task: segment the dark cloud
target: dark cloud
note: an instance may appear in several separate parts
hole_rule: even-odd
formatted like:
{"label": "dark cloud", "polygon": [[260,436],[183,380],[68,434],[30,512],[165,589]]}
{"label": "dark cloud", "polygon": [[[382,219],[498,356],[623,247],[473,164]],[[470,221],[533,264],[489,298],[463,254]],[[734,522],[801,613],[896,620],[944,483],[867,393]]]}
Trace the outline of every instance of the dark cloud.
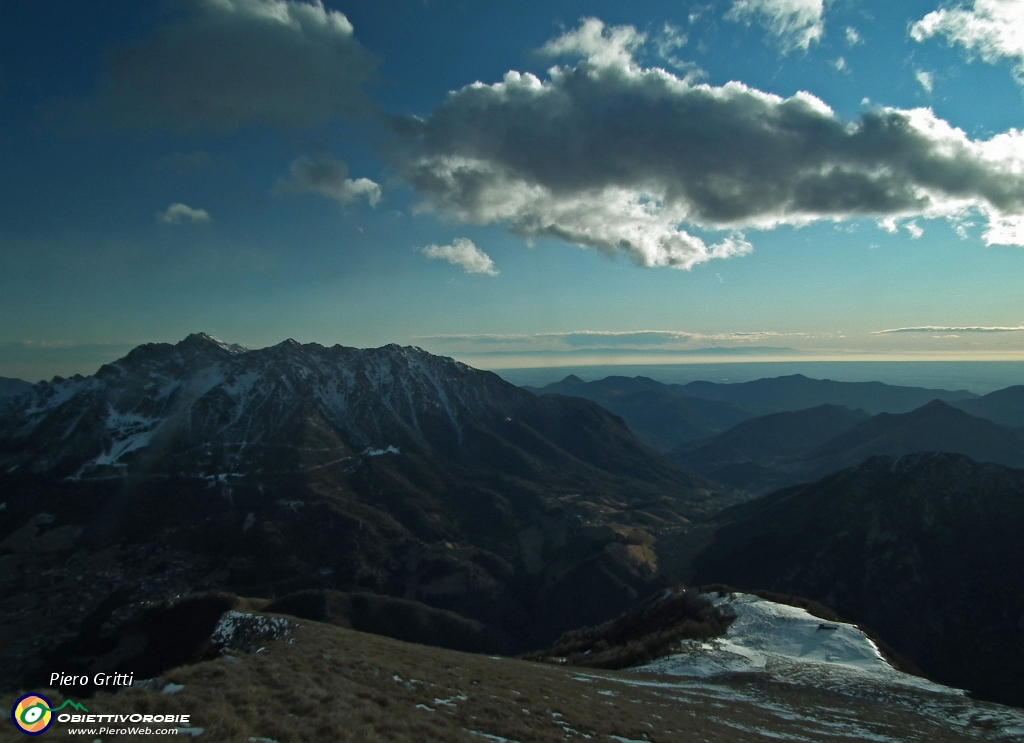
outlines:
{"label": "dark cloud", "polygon": [[1024,209],[1024,135],[1014,130],[984,141],[972,140],[928,110],[876,109],[854,122],[842,121],[820,100],[805,92],[785,99],[733,82],[720,87],[693,84],[661,69],[637,66],[631,54],[643,38],[631,30],[606,29],[593,19],[545,47],[551,52],[586,54],[577,65],[552,68],[547,79],[510,71],[499,84],[473,84],[451,94],[445,104],[424,119],[406,117],[396,123],[406,146],[404,177],[423,198],[425,206],[473,223],[503,223],[523,237],[550,236],[613,253],[623,250],[642,265],[688,267],[709,259],[747,252],[751,246],[737,234],[711,246],[680,227],[734,230],[860,217],[895,218],[950,216],[975,208],[990,218],[989,242],[1012,242],[1024,232],[1019,218]]}
{"label": "dark cloud", "polygon": [[366,197],[371,207],[375,207],[381,199],[381,190],[378,184],[368,178],[348,179],[348,167],[345,163],[330,156],[321,156],[317,158],[299,157],[290,166],[290,180],[283,180],[278,184],[277,191],[287,193],[313,193],[330,198],[344,204],[362,197]]}
{"label": "dark cloud", "polygon": [[187,0],[188,14],[161,27],[152,37],[115,53],[111,58],[109,83],[100,96],[101,111],[123,124],[145,128],[230,130],[252,122],[299,128],[322,124],[338,117],[357,115],[372,106],[361,85],[374,79],[376,62],[355,38],[351,24],[342,13],[326,9],[320,0]]}

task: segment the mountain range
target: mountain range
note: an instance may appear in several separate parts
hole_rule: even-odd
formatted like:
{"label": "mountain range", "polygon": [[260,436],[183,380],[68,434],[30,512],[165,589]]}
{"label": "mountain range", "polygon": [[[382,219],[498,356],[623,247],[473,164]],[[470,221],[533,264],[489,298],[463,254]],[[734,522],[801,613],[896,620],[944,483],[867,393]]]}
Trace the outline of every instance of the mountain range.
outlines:
{"label": "mountain range", "polygon": [[[742,383],[724,384],[698,381],[685,384],[666,384],[641,376],[631,378],[614,376],[587,382],[573,375],[540,388],[527,386],[523,388],[540,395],[559,394],[593,400],[622,418],[641,440],[662,453],[670,452],[692,442],[722,433],[745,420],[779,412],[797,411],[824,405],[831,405],[863,410],[870,414],[908,412],[936,399],[956,404],[976,404],[976,410],[1005,409],[1001,401],[986,402],[966,390],[955,391],[890,385],[878,382],[841,382],[813,379],[797,374]],[[1024,398],[1022,394],[1020,409],[1024,418]]]}
{"label": "mountain range", "polygon": [[[25,685],[59,660],[83,670],[124,660],[146,606],[173,597],[227,591],[272,611],[444,647],[510,654],[549,646],[561,633],[610,620],[681,580],[809,597],[866,626],[935,679],[995,700],[1024,705],[1019,636],[1024,607],[1017,592],[1024,560],[1015,541],[1024,523],[1024,473],[1001,465],[1024,466],[1024,431],[967,413],[1002,410],[1011,420],[1017,387],[980,397],[955,391],[911,405],[939,391],[786,377],[740,385],[664,385],[649,379],[616,377],[590,383],[571,377],[537,391],[520,389],[492,374],[408,346],[357,349],[288,342],[253,351],[196,333],[177,344],[145,344],[91,376],[41,382],[0,403],[0,662],[4,689]],[[668,627],[658,629],[658,643],[678,640]],[[686,394],[687,388],[727,398],[710,400]]]}
{"label": "mountain range", "polygon": [[303,590],[360,591],[392,596],[459,613],[506,639],[510,649],[540,646],[565,630],[610,618],[676,575],[670,547],[690,523],[738,500],[736,493],[672,463],[640,443],[621,420],[590,401],[560,396],[535,396],[488,373],[408,346],[360,350],[289,342],[251,352],[198,333],[176,344],[145,344],[93,375],[43,382],[8,402],[0,419],[0,661],[8,670],[3,683],[16,684],[60,647],[122,620],[148,600],[221,588],[249,596],[275,598]]}
{"label": "mountain range", "polygon": [[972,400],[978,396],[966,390],[957,391],[890,385],[879,382],[841,382],[825,379],[812,379],[800,374],[762,379],[746,382],[725,384],[702,381],[696,381],[679,386],[684,394],[705,399],[723,401],[765,413],[798,410],[829,404],[864,410],[871,414],[908,412],[936,399],[948,402]]}

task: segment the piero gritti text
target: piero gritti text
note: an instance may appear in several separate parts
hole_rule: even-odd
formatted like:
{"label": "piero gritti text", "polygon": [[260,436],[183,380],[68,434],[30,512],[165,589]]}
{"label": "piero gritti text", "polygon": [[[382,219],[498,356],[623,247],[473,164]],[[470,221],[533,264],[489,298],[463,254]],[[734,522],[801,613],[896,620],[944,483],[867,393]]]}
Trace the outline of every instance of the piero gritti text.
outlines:
{"label": "piero gritti text", "polygon": [[53,687],[86,686],[92,685],[96,686],[129,687],[133,685],[134,673],[97,673],[93,676],[81,675],[70,675],[60,672],[50,673],[49,686]]}

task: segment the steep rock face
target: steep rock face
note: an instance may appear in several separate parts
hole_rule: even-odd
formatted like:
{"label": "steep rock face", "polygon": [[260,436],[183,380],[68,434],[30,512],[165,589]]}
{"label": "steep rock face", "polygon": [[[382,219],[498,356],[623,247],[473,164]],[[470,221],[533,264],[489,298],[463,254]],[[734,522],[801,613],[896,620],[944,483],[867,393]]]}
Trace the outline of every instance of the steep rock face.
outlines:
{"label": "steep rock face", "polygon": [[696,560],[696,581],[721,582],[807,596],[827,604],[854,621],[863,622],[935,680],[972,691],[991,700],[1024,706],[1024,596],[1020,589],[1024,575],[1024,472],[990,464],[981,464],[961,455],[926,453],[897,458],[877,457],[811,484],[792,487],[724,511],[714,541]]}
{"label": "steep rock face", "polygon": [[[520,649],[549,640],[565,629],[611,617],[672,576],[662,553],[693,519],[710,514],[735,495],[664,459],[637,441],[621,420],[587,400],[553,396],[537,397],[490,374],[416,349],[393,346],[365,350],[288,342],[251,352],[198,333],[175,345],[148,343],[91,376],[38,384],[12,406],[0,425],[0,613],[8,620],[1,630],[18,640],[1,653],[6,666],[27,669],[41,662],[32,643],[51,631],[54,643],[76,632],[83,614],[87,625],[118,620],[142,601],[209,589],[269,598],[304,589],[364,590],[409,599],[464,614],[508,633]],[[67,604],[66,615],[45,608]]]}

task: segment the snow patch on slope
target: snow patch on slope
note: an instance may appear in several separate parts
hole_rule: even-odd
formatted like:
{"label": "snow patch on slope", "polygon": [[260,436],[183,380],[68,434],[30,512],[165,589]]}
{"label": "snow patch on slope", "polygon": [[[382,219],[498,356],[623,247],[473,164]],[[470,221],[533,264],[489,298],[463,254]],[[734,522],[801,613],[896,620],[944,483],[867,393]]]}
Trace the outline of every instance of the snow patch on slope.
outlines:
{"label": "snow patch on slope", "polygon": [[706,642],[691,642],[678,654],[662,658],[635,669],[672,675],[706,677],[732,673],[763,672],[779,680],[806,683],[842,682],[852,677],[946,693],[963,693],[896,670],[884,658],[875,644],[855,625],[843,623],[826,623],[802,609],[772,602],[749,594],[736,593],[723,596],[707,595],[714,604],[725,611],[734,613],[736,618],[723,637]]}

